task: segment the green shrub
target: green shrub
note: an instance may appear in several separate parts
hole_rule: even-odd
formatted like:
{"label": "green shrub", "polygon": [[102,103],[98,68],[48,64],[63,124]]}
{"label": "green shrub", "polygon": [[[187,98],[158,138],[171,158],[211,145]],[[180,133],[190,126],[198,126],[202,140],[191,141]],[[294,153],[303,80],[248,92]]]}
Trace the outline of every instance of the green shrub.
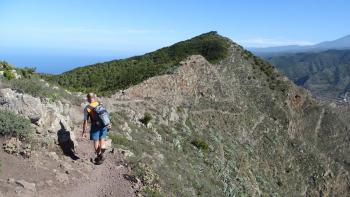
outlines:
{"label": "green shrub", "polygon": [[28,139],[33,130],[31,126],[29,125],[31,124],[29,120],[10,111],[4,110],[0,110],[0,134],[1,136],[5,136],[18,137],[22,139]]}
{"label": "green shrub", "polygon": [[0,61],[0,68],[2,68],[4,70],[13,70],[13,66],[8,63],[9,62],[4,61]]}
{"label": "green shrub", "polygon": [[151,114],[146,112],[147,113],[145,113],[143,118],[142,118],[138,120],[146,126],[152,119],[152,118]]}
{"label": "green shrub", "polygon": [[18,68],[17,70],[22,77],[26,78],[30,78],[34,75],[35,75],[36,68],[34,67],[26,67],[22,68]]}
{"label": "green shrub", "polygon": [[15,74],[11,71],[13,70],[5,70],[4,73],[4,77],[9,80],[11,80],[15,78]]}
{"label": "green shrub", "polygon": [[59,94],[54,92],[55,93],[50,93],[47,97],[47,98],[50,102],[54,102],[58,100],[59,98]]}
{"label": "green shrub", "polygon": [[206,152],[209,150],[209,146],[207,142],[205,140],[201,139],[195,139],[191,141],[191,144],[195,146],[197,148]]}
{"label": "green shrub", "polygon": [[110,133],[109,136],[109,137],[112,141],[112,143],[116,146],[126,146],[130,144],[130,141],[126,138],[123,136],[115,134]]}

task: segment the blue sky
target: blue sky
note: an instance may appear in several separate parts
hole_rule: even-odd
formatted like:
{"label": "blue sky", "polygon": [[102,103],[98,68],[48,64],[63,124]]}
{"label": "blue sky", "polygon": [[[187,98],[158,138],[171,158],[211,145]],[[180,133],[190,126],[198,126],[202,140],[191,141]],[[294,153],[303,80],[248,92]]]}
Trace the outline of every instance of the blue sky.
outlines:
{"label": "blue sky", "polygon": [[108,1],[78,0],[73,1],[63,0],[58,1],[42,0],[0,0],[0,58],[21,66],[37,66],[39,71],[57,73],[82,65],[145,53],[209,31],[214,30],[246,47],[257,47],[299,44],[311,44],[334,39],[350,34],[350,26],[348,21],[350,17],[350,0],[250,0],[232,1],[226,0],[121,0]]}

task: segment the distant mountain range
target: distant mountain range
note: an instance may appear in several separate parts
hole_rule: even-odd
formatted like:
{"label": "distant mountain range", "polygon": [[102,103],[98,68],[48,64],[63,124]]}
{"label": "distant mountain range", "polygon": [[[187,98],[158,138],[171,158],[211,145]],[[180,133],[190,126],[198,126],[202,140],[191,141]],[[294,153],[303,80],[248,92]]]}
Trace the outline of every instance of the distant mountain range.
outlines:
{"label": "distant mountain range", "polygon": [[317,52],[324,51],[332,49],[350,49],[350,35],[348,35],[341,38],[331,41],[327,41],[319,43],[314,45],[302,46],[297,45],[281,46],[274,47],[258,48],[250,48],[251,51],[257,55],[263,56],[265,55],[269,56],[274,54],[287,53],[309,52]]}
{"label": "distant mountain range", "polygon": [[350,92],[350,49],[346,50],[330,50],[319,52],[309,52],[303,53],[287,54],[264,56],[266,60],[273,64],[282,72],[286,75],[298,85],[303,87],[311,91],[313,95],[321,99],[338,99],[343,97]]}
{"label": "distant mountain range", "polygon": [[318,44],[307,46],[299,46],[295,45],[263,48],[259,48],[251,49],[253,53],[268,61],[273,64],[282,72],[298,85],[310,90],[314,96],[322,100],[326,99],[337,100],[347,95],[350,90],[350,35],[337,39],[338,40],[322,42]]}

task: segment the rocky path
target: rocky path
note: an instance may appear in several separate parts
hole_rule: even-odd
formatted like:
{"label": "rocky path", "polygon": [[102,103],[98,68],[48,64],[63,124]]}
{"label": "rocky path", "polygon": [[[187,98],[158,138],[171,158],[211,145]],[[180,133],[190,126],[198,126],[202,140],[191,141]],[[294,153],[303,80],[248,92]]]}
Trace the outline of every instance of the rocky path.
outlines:
{"label": "rocky path", "polygon": [[49,196],[54,197],[68,197],[103,197],[107,196],[120,197],[130,197],[135,196],[135,192],[130,182],[123,177],[131,173],[129,169],[123,165],[122,156],[116,151],[112,152],[111,150],[107,152],[105,162],[98,166],[91,163],[90,160],[93,156],[93,151],[91,142],[85,139],[78,139],[79,145],[76,149],[76,155],[79,159],[74,160],[70,157],[58,154],[54,152],[44,152],[36,151],[31,158],[25,159],[18,156],[10,155],[0,150],[1,169],[0,176],[0,197],[4,196],[9,197],[13,196],[30,197],[45,197]]}
{"label": "rocky path", "polygon": [[[122,159],[120,154],[110,152],[113,150],[109,150],[106,154],[106,158],[105,162],[101,165],[94,165],[91,173],[88,180],[84,181],[78,182],[76,186],[71,188],[65,192],[63,196],[68,197],[74,197],[81,196],[86,197],[107,196],[130,197],[135,196],[135,192],[133,191],[131,183],[127,181],[124,177],[131,172],[122,164]],[[77,152],[78,154],[83,156],[83,160],[89,160],[93,158],[91,153],[92,149],[92,143],[85,140],[81,142]]]}

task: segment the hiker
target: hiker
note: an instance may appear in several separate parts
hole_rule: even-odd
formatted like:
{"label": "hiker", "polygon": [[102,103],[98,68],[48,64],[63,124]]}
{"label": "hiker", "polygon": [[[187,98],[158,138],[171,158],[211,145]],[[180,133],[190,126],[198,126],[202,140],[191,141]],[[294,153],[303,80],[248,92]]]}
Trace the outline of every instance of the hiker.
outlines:
{"label": "hiker", "polygon": [[82,136],[85,138],[87,137],[87,132],[88,120],[91,120],[90,138],[93,142],[94,148],[96,154],[95,163],[98,164],[102,164],[104,157],[103,155],[106,149],[105,142],[108,132],[109,129],[111,129],[111,125],[108,114],[104,107],[97,101],[96,94],[92,93],[88,93],[90,94],[87,94],[87,99],[89,103],[84,109],[84,119]]}

